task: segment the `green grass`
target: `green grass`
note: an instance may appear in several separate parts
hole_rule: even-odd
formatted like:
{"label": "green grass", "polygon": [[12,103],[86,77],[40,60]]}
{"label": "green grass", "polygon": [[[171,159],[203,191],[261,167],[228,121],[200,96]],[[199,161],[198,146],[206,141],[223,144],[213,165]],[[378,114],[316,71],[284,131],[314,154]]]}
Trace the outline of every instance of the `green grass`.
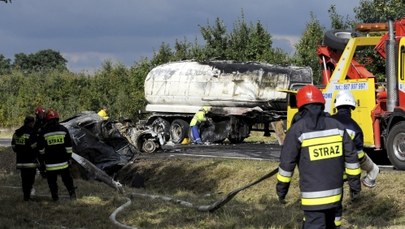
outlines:
{"label": "green grass", "polygon": [[[300,208],[297,172],[295,175],[287,199],[288,205],[279,205],[275,193],[276,178],[273,177],[242,192],[220,209],[212,213],[202,212],[171,202],[156,199],[133,197],[134,192],[169,196],[199,205],[205,205],[223,197],[229,192],[255,180],[277,167],[277,163],[262,161],[207,159],[203,160],[188,158],[184,159],[158,157],[149,159],[140,159],[120,171],[116,178],[126,184],[124,196],[109,187],[96,181],[87,181],[76,178],[75,183],[78,187],[78,201],[71,201],[67,198],[63,198],[57,204],[51,201],[46,181],[38,176],[35,187],[40,196],[36,196],[34,201],[28,202],[22,201],[22,190],[5,186],[19,187],[19,177],[16,171],[2,171],[0,177],[0,228],[118,228],[107,218],[115,209],[126,202],[125,197],[130,197],[133,203],[117,215],[117,221],[133,227],[151,228],[299,228],[302,215]],[[398,228],[405,227],[405,218],[403,214],[405,207],[405,182],[402,172],[392,171],[381,171],[376,189],[364,189],[358,202],[350,203],[348,196],[348,188],[345,184],[344,215],[344,228]],[[61,195],[67,195],[63,184],[59,181]],[[140,188],[128,187],[136,183]],[[4,147],[1,153],[5,153]]]}

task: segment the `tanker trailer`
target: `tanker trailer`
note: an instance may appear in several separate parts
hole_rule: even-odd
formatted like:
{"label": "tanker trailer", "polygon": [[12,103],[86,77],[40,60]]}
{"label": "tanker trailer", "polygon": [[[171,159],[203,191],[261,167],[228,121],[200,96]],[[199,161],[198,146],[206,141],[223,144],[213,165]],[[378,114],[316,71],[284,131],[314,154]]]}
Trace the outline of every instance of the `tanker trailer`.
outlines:
{"label": "tanker trailer", "polygon": [[207,116],[213,121],[201,129],[201,136],[203,141],[214,142],[223,142],[226,138],[233,143],[238,143],[243,141],[254,127],[265,131],[269,123],[280,120],[286,120],[287,111],[287,94],[279,89],[292,89],[312,83],[312,69],[308,67],[288,66],[281,66],[264,63],[252,62],[218,61],[205,62],[187,61],[172,62],[155,67],[148,74],[145,80],[144,88],[147,105],[145,109],[150,115],[146,123],[152,125],[156,131],[164,131],[166,138],[174,143],[181,143],[184,138],[188,137],[190,121],[195,113],[203,106],[207,106],[211,108]]}

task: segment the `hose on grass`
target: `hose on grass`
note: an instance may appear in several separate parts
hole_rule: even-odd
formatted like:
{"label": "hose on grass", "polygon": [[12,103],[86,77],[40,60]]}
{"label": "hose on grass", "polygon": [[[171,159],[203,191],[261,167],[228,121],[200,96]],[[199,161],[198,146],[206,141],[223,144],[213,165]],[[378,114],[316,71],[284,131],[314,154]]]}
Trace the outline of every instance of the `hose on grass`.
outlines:
{"label": "hose on grass", "polygon": [[130,206],[132,202],[131,199],[130,199],[126,197],[127,202],[122,205],[115,210],[114,211],[109,217],[109,218],[114,224],[115,225],[121,228],[128,229],[139,229],[135,227],[131,227],[127,225],[121,223],[116,220],[116,217],[119,212],[123,211],[126,207]]}
{"label": "hose on grass", "polygon": [[241,191],[242,191],[251,187],[252,186],[257,184],[275,175],[278,171],[278,167],[256,180],[246,185],[236,189],[228,193],[225,197],[214,202],[208,205],[195,205],[189,202],[181,200],[166,196],[157,195],[153,195],[141,193],[135,193],[135,192],[130,195],[134,196],[143,197],[148,197],[152,199],[160,199],[182,205],[183,206],[196,209],[197,210],[203,212],[213,212],[220,208],[227,203],[235,196]]}

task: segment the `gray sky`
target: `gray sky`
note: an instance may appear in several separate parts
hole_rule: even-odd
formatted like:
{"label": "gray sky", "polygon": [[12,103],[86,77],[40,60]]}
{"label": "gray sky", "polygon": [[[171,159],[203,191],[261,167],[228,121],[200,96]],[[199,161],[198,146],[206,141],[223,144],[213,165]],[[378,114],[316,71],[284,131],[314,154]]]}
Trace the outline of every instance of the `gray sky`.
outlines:
{"label": "gray sky", "polygon": [[72,0],[68,1],[56,0],[12,0],[11,4],[0,3],[0,53],[13,60],[15,54],[20,53],[30,54],[45,49],[52,49],[60,52],[67,61],[69,69],[76,72],[92,72],[100,67],[103,62],[107,60],[118,62],[130,66],[144,57],[151,57],[154,50],[158,50],[163,41],[172,47],[176,39],[193,42],[196,38],[202,43],[199,26],[213,25],[217,17],[223,20],[229,32],[233,27],[233,23],[240,17],[243,9],[246,22],[261,22],[272,36],[274,47],[278,47],[289,53],[293,53],[293,46],[299,39],[310,19],[311,11],[326,29],[330,27],[330,22],[327,10],[332,4],[336,5],[337,11],[340,15],[354,17],[353,8],[359,5],[359,0],[250,0]]}

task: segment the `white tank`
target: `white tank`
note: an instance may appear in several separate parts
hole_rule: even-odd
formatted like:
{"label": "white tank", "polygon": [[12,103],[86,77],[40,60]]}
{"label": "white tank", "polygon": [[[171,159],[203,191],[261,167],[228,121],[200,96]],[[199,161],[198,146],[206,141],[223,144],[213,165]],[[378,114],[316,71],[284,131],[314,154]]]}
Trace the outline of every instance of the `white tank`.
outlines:
{"label": "white tank", "polygon": [[229,61],[213,61],[207,62],[185,61],[164,64],[156,67],[150,71],[145,80],[145,97],[148,103],[146,110],[151,111],[160,111],[164,107],[173,107],[173,105],[184,108],[193,107],[192,112],[204,105],[222,107],[253,107],[258,106],[265,110],[268,109],[275,109],[274,104],[286,103],[287,93],[278,91],[281,89],[289,89],[293,83],[312,83],[312,70],[308,67],[286,66],[281,66],[262,63],[244,63]]}

